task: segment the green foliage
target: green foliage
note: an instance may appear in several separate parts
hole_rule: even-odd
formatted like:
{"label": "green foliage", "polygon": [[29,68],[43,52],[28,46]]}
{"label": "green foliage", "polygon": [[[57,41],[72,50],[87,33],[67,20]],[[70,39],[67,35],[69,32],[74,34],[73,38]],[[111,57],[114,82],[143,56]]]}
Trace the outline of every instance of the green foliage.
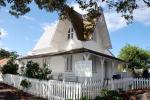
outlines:
{"label": "green foliage", "polygon": [[25,72],[25,76],[31,78],[35,78],[43,80],[41,79],[46,80],[48,80],[52,78],[50,75],[52,71],[48,69],[48,67],[44,64],[43,68],[40,68],[38,64],[39,63],[35,63],[31,61],[29,61],[26,66]]}
{"label": "green foliage", "polygon": [[26,79],[22,80],[20,84],[23,88],[27,88],[31,87],[31,82]]}
{"label": "green foliage", "polygon": [[144,69],[143,73],[142,74],[143,78],[149,78],[149,74],[148,69]]}
{"label": "green foliage", "polygon": [[118,56],[119,58],[128,62],[129,62],[129,64],[128,68],[132,70],[132,72],[134,68],[143,68],[147,67],[150,62],[150,51],[148,51],[138,47],[130,45],[126,45],[126,46],[122,48]]}
{"label": "green foliage", "polygon": [[10,57],[10,52],[3,49],[0,49],[0,59],[6,58]]}
{"label": "green foliage", "polygon": [[32,78],[36,78],[38,76],[39,70],[40,69],[38,64],[31,61],[29,61],[26,66],[25,75],[27,77]]}
{"label": "green foliage", "polygon": [[123,96],[122,98],[121,96],[117,90],[112,90],[102,89],[101,92],[101,96],[100,98],[99,96],[94,99],[97,100],[98,100],[99,97],[99,99],[100,100],[123,100]]}
{"label": "green foliage", "polygon": [[72,99],[66,99],[69,100],[74,100]]}
{"label": "green foliage", "polygon": [[14,63],[14,59],[10,59],[7,63],[8,64],[5,64],[2,68],[2,73],[5,74],[18,74],[17,70],[18,72],[18,64]]}
{"label": "green foliage", "polygon": [[45,63],[42,69],[41,67],[39,70],[38,77],[37,75],[38,79],[40,79],[47,80],[52,79],[52,76],[50,75],[52,71],[48,69],[47,65]]}
{"label": "green foliage", "polygon": [[94,100],[104,100],[104,97],[96,96]]}
{"label": "green foliage", "polygon": [[[38,7],[38,8],[46,10],[48,12],[52,12],[57,11],[60,16],[67,16],[68,14],[66,8],[67,7],[74,8],[66,1],[70,1],[69,0],[0,0],[0,7],[5,7],[6,5],[10,5],[7,7],[10,7],[9,12],[12,15],[16,16],[16,17],[24,15],[30,11],[31,10],[30,5],[34,1],[34,2]],[[140,1],[135,0],[73,0],[73,1],[78,3],[79,4],[81,9],[89,11],[88,12],[88,14],[93,15],[95,15],[99,13],[98,9],[100,9],[100,7],[101,3],[105,2],[107,5],[108,6],[104,8],[108,8],[107,7],[110,9],[116,10],[117,13],[121,13],[124,18],[129,21],[131,21],[133,18],[133,11],[137,9],[138,8],[140,4],[143,3],[145,4],[145,7],[150,7],[150,0],[138,0]],[[138,2],[142,2],[140,3]]]}
{"label": "green foliage", "polygon": [[130,84],[128,85],[129,89],[132,89],[132,84]]}
{"label": "green foliage", "polygon": [[0,49],[0,59],[7,58],[11,58],[16,59],[18,56],[19,55],[15,52],[11,52],[7,51],[4,49]]}
{"label": "green foliage", "polygon": [[80,99],[82,100],[87,100],[89,99],[85,96]]}

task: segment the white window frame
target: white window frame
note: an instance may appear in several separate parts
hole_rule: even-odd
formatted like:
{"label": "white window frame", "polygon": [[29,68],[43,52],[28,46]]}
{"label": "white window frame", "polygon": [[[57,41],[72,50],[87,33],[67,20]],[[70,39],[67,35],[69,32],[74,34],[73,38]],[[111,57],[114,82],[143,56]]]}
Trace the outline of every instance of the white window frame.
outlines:
{"label": "white window frame", "polygon": [[91,55],[89,59],[90,60],[92,60],[92,73],[97,73],[96,60],[96,56]]}
{"label": "white window frame", "polygon": [[72,55],[68,55],[66,58],[66,66],[65,71],[68,72],[72,72]]}
{"label": "white window frame", "polygon": [[68,40],[75,38],[74,37],[74,31],[73,27],[70,27],[68,31],[68,35],[67,36]]}

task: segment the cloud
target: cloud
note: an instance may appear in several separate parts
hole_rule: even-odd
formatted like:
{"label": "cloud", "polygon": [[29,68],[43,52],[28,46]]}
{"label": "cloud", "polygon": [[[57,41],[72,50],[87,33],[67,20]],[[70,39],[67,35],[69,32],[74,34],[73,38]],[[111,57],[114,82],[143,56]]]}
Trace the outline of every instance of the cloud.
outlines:
{"label": "cloud", "polygon": [[23,15],[25,16],[21,16],[22,18],[30,21],[35,21],[35,18],[29,16]]}
{"label": "cloud", "polygon": [[88,11],[82,10],[79,6],[79,4],[78,4],[72,3],[74,4],[70,4],[73,6],[74,10],[81,14],[86,14],[87,12]]}
{"label": "cloud", "polygon": [[136,21],[141,22],[142,23],[146,25],[146,26],[149,25],[150,25],[150,8],[142,8],[135,10],[134,15],[135,22]]}
{"label": "cloud", "polygon": [[2,38],[8,34],[6,30],[5,29],[0,27],[0,38]]}
{"label": "cloud", "polygon": [[125,19],[121,17],[122,16],[118,14],[114,12],[115,13],[109,12],[111,13],[108,12],[106,13],[104,13],[107,26],[109,31],[113,32],[118,30],[122,28],[127,26]]}
{"label": "cloud", "polygon": [[[123,28],[127,26],[126,21],[123,17],[120,16],[122,15],[115,13],[117,12],[104,12],[105,17],[106,21],[109,31],[113,32]],[[150,8],[138,8],[140,9],[136,9],[133,14],[134,18],[133,22],[139,22],[147,26],[150,25],[150,12],[149,14]]]}
{"label": "cloud", "polygon": [[56,29],[55,28],[58,22],[58,20],[55,20],[55,21],[51,23],[47,23],[46,21],[46,23],[42,23],[41,25],[43,30],[45,31],[43,32],[48,32],[52,29]]}

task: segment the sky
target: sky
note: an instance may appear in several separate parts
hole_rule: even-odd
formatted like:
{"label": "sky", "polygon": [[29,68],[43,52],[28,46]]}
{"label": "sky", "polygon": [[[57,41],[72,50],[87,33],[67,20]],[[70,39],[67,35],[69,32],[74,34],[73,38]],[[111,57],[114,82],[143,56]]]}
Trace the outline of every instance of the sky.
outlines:
{"label": "sky", "polygon": [[[49,29],[49,28],[54,26],[58,19],[58,16],[56,12],[52,13],[47,12],[43,10],[39,10],[37,6],[33,4],[31,6],[31,12],[21,17],[17,18],[13,16],[11,16],[8,12],[8,8],[1,8],[0,11],[0,31],[2,34],[0,37],[0,48],[3,48],[7,50],[13,51],[17,51],[19,55],[24,55],[31,51],[35,46],[37,42],[40,38],[43,33],[50,30]],[[134,20],[132,24],[127,25],[125,20],[121,17],[121,15],[116,13],[112,11],[104,11],[105,18],[109,32],[110,37],[112,45],[111,53],[112,52],[116,57],[121,49],[121,48],[125,46],[127,44],[135,45],[142,48],[150,50],[150,8],[138,8],[134,13]],[[84,14],[86,12],[79,9],[79,8],[77,4],[73,3],[71,4],[75,7],[73,8],[80,13]]]}

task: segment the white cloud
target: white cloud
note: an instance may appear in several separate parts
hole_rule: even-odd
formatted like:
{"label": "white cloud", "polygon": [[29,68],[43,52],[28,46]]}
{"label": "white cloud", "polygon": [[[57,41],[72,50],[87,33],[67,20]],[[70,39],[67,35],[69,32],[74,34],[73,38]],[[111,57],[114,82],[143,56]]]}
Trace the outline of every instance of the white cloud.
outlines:
{"label": "white cloud", "polygon": [[73,6],[74,10],[81,14],[86,14],[88,12],[84,10],[83,10],[78,6],[80,5],[73,3],[75,4],[70,4]]}
{"label": "white cloud", "polygon": [[0,33],[0,38],[2,38],[8,34],[6,30],[5,29],[0,27],[0,31],[1,35]]}
{"label": "white cloud", "polygon": [[49,23],[45,22],[47,23],[42,23],[41,25],[43,30],[45,31],[43,32],[49,32],[51,28],[52,29],[56,29],[55,28],[58,22],[58,20],[55,21],[51,23]]}
{"label": "white cloud", "polygon": [[136,21],[140,22],[146,25],[150,25],[150,8],[142,8],[135,10],[134,15],[135,22]]}
{"label": "white cloud", "polygon": [[25,15],[20,17],[23,17],[21,18],[31,21],[35,21],[35,18]]}
{"label": "white cloud", "polygon": [[118,14],[114,12],[115,13],[109,12],[111,13],[106,12],[108,13],[104,13],[107,26],[109,31],[113,32],[127,26],[126,21],[123,19],[125,18],[123,18]]}
{"label": "white cloud", "polygon": [[[106,21],[109,31],[114,32],[112,31],[116,31],[123,28],[127,26],[125,19],[120,16],[122,15],[115,13],[117,12],[111,12],[107,13],[109,12],[104,12]],[[134,18],[133,22],[139,22],[147,26],[148,25],[150,25],[150,12],[149,14],[150,8],[138,8],[140,9],[136,9],[133,14]]]}

